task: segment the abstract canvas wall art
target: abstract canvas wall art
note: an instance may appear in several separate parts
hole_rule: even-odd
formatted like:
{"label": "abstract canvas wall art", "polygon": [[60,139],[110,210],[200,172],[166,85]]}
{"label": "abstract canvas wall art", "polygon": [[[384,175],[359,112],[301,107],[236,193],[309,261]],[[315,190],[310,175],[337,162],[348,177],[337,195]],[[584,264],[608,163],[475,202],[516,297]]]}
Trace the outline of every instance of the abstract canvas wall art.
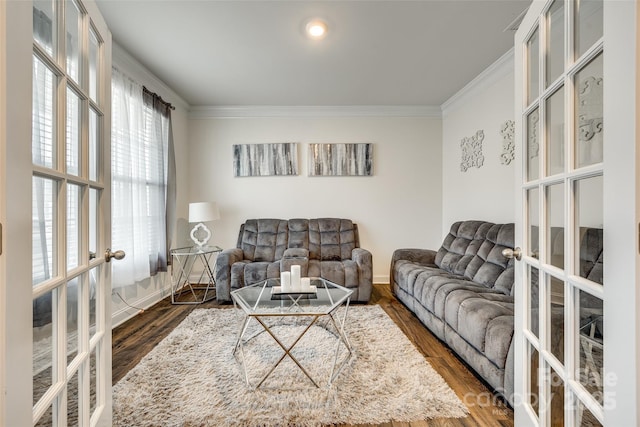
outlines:
{"label": "abstract canvas wall art", "polygon": [[309,144],[309,176],[369,176],[373,175],[373,144],[369,143],[353,143],[351,144]]}
{"label": "abstract canvas wall art", "polygon": [[233,168],[235,177],[275,176],[298,175],[297,148],[297,143],[267,143],[263,144],[233,144]]}

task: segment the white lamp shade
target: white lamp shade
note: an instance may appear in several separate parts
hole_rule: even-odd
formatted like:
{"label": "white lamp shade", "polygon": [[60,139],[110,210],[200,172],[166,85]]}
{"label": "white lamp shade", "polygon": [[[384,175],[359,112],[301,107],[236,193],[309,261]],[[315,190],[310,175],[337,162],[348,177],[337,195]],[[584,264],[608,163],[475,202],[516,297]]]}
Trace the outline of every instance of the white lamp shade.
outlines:
{"label": "white lamp shade", "polygon": [[195,203],[189,203],[189,222],[203,222],[216,220],[220,219],[220,215],[218,207],[216,202],[199,202]]}

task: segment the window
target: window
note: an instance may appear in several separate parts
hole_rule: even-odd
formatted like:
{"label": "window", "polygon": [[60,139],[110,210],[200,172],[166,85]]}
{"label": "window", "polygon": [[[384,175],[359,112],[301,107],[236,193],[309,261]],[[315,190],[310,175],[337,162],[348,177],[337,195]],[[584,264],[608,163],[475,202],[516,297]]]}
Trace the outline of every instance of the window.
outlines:
{"label": "window", "polygon": [[112,287],[128,286],[149,277],[158,271],[167,270],[167,206],[168,166],[170,142],[170,114],[166,104],[157,102],[158,98],[114,67],[112,79],[112,247],[126,251],[127,256],[121,261],[113,265]]}

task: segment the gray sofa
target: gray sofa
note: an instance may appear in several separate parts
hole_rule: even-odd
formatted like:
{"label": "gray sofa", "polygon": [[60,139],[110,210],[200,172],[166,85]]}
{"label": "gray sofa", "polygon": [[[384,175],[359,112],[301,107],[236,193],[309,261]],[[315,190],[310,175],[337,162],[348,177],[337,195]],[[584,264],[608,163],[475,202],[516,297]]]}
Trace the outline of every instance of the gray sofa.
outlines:
{"label": "gray sofa", "polygon": [[481,221],[463,221],[454,223],[438,251],[422,249],[398,249],[392,254],[390,280],[393,294],[417,316],[424,325],[449,346],[490,385],[510,402],[513,394],[513,353],[514,309],[513,287],[514,279],[514,261],[505,258],[502,254],[504,248],[514,248],[514,224],[497,224]]}
{"label": "gray sofa", "polygon": [[321,277],[354,290],[351,301],[368,302],[371,294],[372,286],[372,254],[367,250],[359,247],[358,226],[349,219],[329,218],[317,219],[250,219],[240,226],[236,248],[224,249],[217,257],[215,274],[217,297],[218,302],[230,302],[230,290],[240,288],[267,278],[280,278],[280,271],[290,271],[291,265],[300,265],[302,277]]}

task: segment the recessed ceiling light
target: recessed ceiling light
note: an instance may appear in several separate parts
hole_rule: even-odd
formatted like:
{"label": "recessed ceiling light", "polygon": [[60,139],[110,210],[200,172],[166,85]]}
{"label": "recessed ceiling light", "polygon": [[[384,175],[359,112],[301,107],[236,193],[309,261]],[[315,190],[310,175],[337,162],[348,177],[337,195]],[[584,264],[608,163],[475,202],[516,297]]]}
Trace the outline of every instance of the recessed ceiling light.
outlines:
{"label": "recessed ceiling light", "polygon": [[309,38],[317,40],[325,37],[327,33],[327,23],[320,19],[312,19],[306,23],[305,29],[306,33]]}

